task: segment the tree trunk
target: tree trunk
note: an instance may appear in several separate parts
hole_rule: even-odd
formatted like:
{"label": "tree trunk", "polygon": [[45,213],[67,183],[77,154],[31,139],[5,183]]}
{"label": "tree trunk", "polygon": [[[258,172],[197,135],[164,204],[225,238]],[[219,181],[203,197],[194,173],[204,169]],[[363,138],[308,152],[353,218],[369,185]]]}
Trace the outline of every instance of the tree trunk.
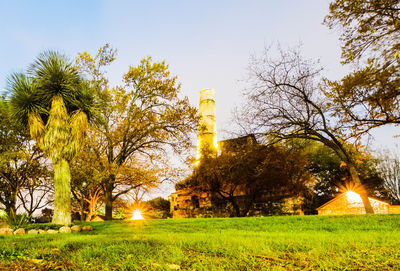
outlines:
{"label": "tree trunk", "polygon": [[229,199],[230,201],[231,202],[236,214],[236,217],[240,217],[242,216],[240,211],[240,207],[238,203],[236,202],[234,197],[232,196],[231,195]]}
{"label": "tree trunk", "polygon": [[81,207],[80,214],[80,219],[81,221],[85,221],[84,207],[84,203],[85,203],[83,196],[80,201],[81,201],[80,203]]}
{"label": "tree trunk", "polygon": [[112,205],[113,201],[112,194],[114,186],[113,186],[115,178],[115,176],[114,175],[110,175],[105,186],[105,192],[104,190],[105,198],[105,220],[112,220]]}
{"label": "tree trunk", "polygon": [[62,225],[71,225],[71,189],[70,183],[71,179],[70,172],[70,168],[68,163],[65,159],[61,159],[54,163],[53,162],[54,172],[54,213],[52,223]]}
{"label": "tree trunk", "polygon": [[14,215],[15,217],[16,211],[16,202],[12,203],[8,204],[10,205],[5,205],[5,211],[10,218],[13,219]]}
{"label": "tree trunk", "polygon": [[364,207],[367,214],[374,214],[374,211],[369,200],[368,195],[368,194],[360,180],[356,168],[355,170],[355,166],[350,163],[348,163],[348,166],[351,177],[353,181],[356,186],[357,191],[355,192],[359,193],[363,202]]}

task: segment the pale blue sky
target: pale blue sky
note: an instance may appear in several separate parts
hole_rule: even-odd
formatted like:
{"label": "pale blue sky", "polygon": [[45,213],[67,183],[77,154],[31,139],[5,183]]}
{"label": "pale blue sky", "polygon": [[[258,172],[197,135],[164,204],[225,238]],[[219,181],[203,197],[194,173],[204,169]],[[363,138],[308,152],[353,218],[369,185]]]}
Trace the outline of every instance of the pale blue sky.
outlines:
{"label": "pale blue sky", "polygon": [[[305,56],[320,59],[330,78],[340,78],[346,71],[340,64],[340,49],[337,35],[321,23],[328,10],[329,0],[287,0],[283,1],[253,0],[212,0],[192,1],[188,0],[106,1],[89,0],[85,1],[0,1],[0,90],[4,90],[7,76],[12,72],[21,71],[43,50],[55,49],[75,58],[77,52],[87,51],[93,55],[102,44],[109,43],[119,51],[118,59],[110,68],[108,72],[112,85],[120,83],[121,75],[128,70],[129,65],[136,65],[141,58],[151,56],[156,60],[165,60],[182,83],[182,92],[189,97],[192,104],[197,106],[200,90],[204,88],[212,88],[216,89],[217,123],[219,131],[229,126],[231,114],[234,104],[240,103],[240,93],[245,84],[239,80],[246,78],[246,69],[250,55],[262,51],[264,46],[278,41],[284,46],[294,46],[302,42]],[[377,141],[373,146],[392,146],[395,141],[392,137],[395,129],[387,128],[377,134]]]}

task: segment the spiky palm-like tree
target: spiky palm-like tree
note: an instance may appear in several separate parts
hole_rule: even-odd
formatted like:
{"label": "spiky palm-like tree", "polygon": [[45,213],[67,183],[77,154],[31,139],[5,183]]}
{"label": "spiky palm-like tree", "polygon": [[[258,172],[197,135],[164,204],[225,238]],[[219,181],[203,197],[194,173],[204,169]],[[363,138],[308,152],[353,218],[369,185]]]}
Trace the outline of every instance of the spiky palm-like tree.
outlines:
{"label": "spiky palm-like tree", "polygon": [[64,56],[54,51],[48,51],[41,54],[29,68],[27,74],[13,74],[9,79],[9,89],[11,96],[11,103],[15,111],[15,117],[29,126],[31,136],[52,161],[54,172],[54,186],[55,191],[53,223],[67,225],[71,223],[71,203],[70,172],[69,163],[82,145],[88,121],[92,116],[93,109],[95,99],[87,85],[69,60]]}

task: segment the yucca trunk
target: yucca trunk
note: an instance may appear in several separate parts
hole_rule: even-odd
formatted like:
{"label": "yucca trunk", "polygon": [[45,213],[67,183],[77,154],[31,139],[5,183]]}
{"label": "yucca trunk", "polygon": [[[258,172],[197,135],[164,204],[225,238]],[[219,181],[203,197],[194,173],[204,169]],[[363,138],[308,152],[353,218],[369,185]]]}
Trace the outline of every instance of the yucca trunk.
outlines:
{"label": "yucca trunk", "polygon": [[54,224],[67,225],[71,225],[71,188],[70,184],[71,180],[70,169],[68,161],[64,159],[60,159],[53,162],[54,172],[54,196],[55,194],[54,203],[54,213],[52,221]]}

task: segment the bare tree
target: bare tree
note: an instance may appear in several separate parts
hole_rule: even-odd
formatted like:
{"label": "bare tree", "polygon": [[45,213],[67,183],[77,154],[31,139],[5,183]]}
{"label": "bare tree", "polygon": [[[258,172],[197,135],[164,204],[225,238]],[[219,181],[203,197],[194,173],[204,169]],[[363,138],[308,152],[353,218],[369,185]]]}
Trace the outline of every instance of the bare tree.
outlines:
{"label": "bare tree", "polygon": [[384,186],[388,191],[391,198],[396,201],[400,203],[400,160],[396,154],[388,152],[380,153],[380,161],[378,165],[378,170],[381,176],[384,180]]}
{"label": "bare tree", "polygon": [[357,187],[357,191],[361,196],[367,213],[374,213],[368,198],[368,194],[361,181],[357,169],[357,164],[362,163],[362,157],[358,156],[355,147],[348,143],[347,128],[335,115],[334,107],[321,90],[322,77],[321,73],[322,69],[317,63],[302,58],[298,50],[292,50],[284,51],[279,48],[279,56],[275,58],[270,57],[271,50],[267,48],[261,57],[253,57],[250,66],[250,74],[249,81],[251,86],[245,93],[247,103],[240,118],[250,125],[251,132],[268,136],[274,141],[297,138],[318,141],[333,150],[343,162],[343,166],[347,167],[353,182]]}
{"label": "bare tree", "polygon": [[54,191],[53,186],[49,181],[49,180],[45,178],[34,180],[30,180],[26,182],[24,186],[18,193],[18,198],[20,203],[17,209],[21,207],[25,210],[28,216],[32,216],[35,211],[47,206],[53,202],[53,195]]}

